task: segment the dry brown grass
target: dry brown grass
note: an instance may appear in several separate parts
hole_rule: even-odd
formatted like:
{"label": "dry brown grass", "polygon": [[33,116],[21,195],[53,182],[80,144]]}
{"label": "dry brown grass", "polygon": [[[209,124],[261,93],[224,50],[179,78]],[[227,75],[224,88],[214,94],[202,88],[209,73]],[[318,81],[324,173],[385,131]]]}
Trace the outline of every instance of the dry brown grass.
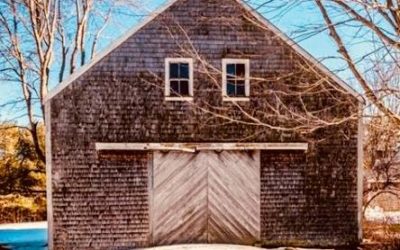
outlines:
{"label": "dry brown grass", "polygon": [[16,194],[10,195],[0,196],[0,224],[7,223],[31,222],[36,221],[42,221],[46,220],[46,199],[42,196],[31,197],[27,197],[20,195]]}
{"label": "dry brown grass", "polygon": [[363,226],[365,246],[364,245],[363,249],[368,250],[400,250],[400,224],[390,224],[386,222],[379,223],[373,222],[365,222]]}

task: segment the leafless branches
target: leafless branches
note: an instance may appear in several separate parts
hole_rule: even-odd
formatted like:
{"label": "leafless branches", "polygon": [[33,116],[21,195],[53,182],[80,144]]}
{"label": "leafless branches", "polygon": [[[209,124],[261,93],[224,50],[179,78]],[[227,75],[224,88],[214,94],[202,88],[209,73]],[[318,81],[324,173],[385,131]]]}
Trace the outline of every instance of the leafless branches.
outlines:
{"label": "leafless branches", "polygon": [[386,117],[375,117],[370,119],[367,128],[367,138],[364,148],[365,154],[364,165],[366,173],[365,178],[366,186],[364,189],[364,195],[365,199],[364,210],[377,198],[384,194],[391,194],[400,199],[400,157],[399,132],[396,128],[398,124],[394,124],[391,120]]}
{"label": "leafless branches", "polygon": [[[320,10],[327,26],[329,30],[329,34],[334,40],[339,48],[339,52],[343,57],[351,71],[363,89],[368,100],[374,105],[384,114],[387,116],[400,126],[400,116],[391,110],[377,94],[376,94],[371,85],[366,79],[364,75],[359,71],[344,42],[332,20],[324,4],[320,0],[316,0],[316,3]],[[331,1],[343,8],[343,10],[355,20],[361,23],[365,28],[369,29],[387,45],[396,49],[399,49],[399,40],[395,38],[392,38],[370,19],[366,18],[360,14],[348,4],[344,1]],[[388,13],[384,12],[382,8],[378,8],[378,12],[383,14],[390,21],[389,23],[395,28],[395,32],[398,32],[398,28],[392,20]],[[367,3],[363,3],[368,7],[373,7]],[[396,10],[400,13],[400,9]]]}
{"label": "leafless branches", "polygon": [[[400,57],[400,1],[383,0],[385,1],[365,0],[304,0],[295,2],[309,6],[312,10],[317,9],[320,19],[313,17],[313,22],[296,27],[297,39],[307,39],[313,36],[324,34],[328,35],[336,46],[338,53],[332,53],[331,58],[340,57],[346,65],[345,69],[354,79],[353,85],[362,90],[368,103],[364,111],[364,122],[367,126],[367,131],[364,151],[365,159],[364,166],[367,173],[366,178],[370,185],[364,189],[365,197],[365,208],[376,198],[389,193],[399,197],[399,150],[398,145],[400,133]],[[292,1],[281,0],[269,1],[254,1],[252,3],[260,5],[264,2],[276,7],[275,12],[279,16],[294,8]]]}
{"label": "leafless branches", "polygon": [[66,75],[72,73],[79,67],[86,63],[89,58],[94,56],[102,34],[109,24],[111,20],[121,8],[127,9],[133,6],[135,0],[119,1],[98,0],[100,1],[86,0],[0,0],[0,59],[0,81],[6,81],[8,85],[15,83],[20,85],[21,97],[18,101],[23,101],[33,140],[38,154],[41,160],[45,160],[43,150],[39,145],[37,137],[37,126],[40,121],[39,117],[45,118],[43,103],[48,91],[50,81],[55,82],[62,82]]}
{"label": "leafless branches", "polygon": [[[293,1],[281,0],[266,1],[260,0],[251,0],[252,5],[259,6],[263,10],[269,10],[275,13],[275,17],[279,18],[293,10],[300,4],[303,8],[308,8],[319,11],[319,15],[309,13],[309,22],[303,22],[293,31],[297,36],[297,41],[306,39],[323,33],[330,36],[338,50],[337,55],[333,52],[330,58],[341,58],[346,66],[345,70],[351,74],[354,80],[353,85],[364,92],[366,98],[370,105],[367,111],[378,111],[379,115],[390,117],[395,123],[400,125],[399,120],[399,110],[393,106],[394,102],[399,103],[398,73],[400,68],[399,59],[400,45],[400,7],[398,1],[387,0],[383,1],[367,0],[304,0],[296,1],[297,5],[293,5]],[[385,82],[378,78],[382,73],[386,76]],[[389,68],[392,73],[391,78],[387,78]],[[384,87],[379,84],[386,84]]]}
{"label": "leafless branches", "polygon": [[[360,114],[357,100],[324,73],[316,66],[294,53],[290,62],[292,66],[290,70],[272,73],[263,73],[257,70],[253,70],[250,77],[251,87],[251,101],[247,102],[233,100],[226,102],[222,101],[222,72],[220,63],[208,59],[205,54],[200,52],[198,42],[192,38],[189,30],[172,18],[167,17],[165,21],[165,28],[180,50],[178,57],[195,59],[194,69],[197,81],[202,83],[202,90],[198,89],[195,100],[188,102],[198,113],[203,115],[202,120],[203,125],[213,126],[233,124],[256,127],[251,134],[247,134],[245,138],[236,138],[240,140],[254,138],[267,131],[273,131],[283,136],[291,134],[303,139],[318,130],[330,127],[338,127],[347,123],[357,120]],[[244,16],[244,20],[269,34],[266,28],[250,17]],[[157,79],[146,81],[150,84],[162,88],[164,80],[155,74],[151,75]],[[225,25],[238,25],[232,29],[243,27],[240,20],[220,20]],[[216,101],[215,97],[199,96],[206,89],[220,96]],[[242,51],[237,55],[241,58],[251,58],[255,56]],[[280,39],[277,37],[266,37],[266,39]],[[262,54],[257,56],[267,56]]]}

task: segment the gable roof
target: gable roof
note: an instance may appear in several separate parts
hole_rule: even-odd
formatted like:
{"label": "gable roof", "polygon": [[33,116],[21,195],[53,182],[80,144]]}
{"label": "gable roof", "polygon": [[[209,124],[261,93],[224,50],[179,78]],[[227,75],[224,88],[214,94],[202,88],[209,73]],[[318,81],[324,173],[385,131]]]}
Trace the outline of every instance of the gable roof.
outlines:
{"label": "gable roof", "polygon": [[[94,57],[91,62],[83,66],[76,71],[50,91],[44,100],[44,103],[46,103],[61,92],[63,90],[101,60],[122,44],[147,24],[149,23],[179,0],[169,0],[157,10],[153,12],[139,24],[135,26],[118,39],[101,53]],[[320,70],[342,87],[345,90],[355,97],[359,102],[365,103],[364,98],[355,90],[320,62],[288,36],[263,16],[242,0],[234,0],[237,2],[255,17],[259,21],[290,46],[299,54],[303,57],[308,60]]]}

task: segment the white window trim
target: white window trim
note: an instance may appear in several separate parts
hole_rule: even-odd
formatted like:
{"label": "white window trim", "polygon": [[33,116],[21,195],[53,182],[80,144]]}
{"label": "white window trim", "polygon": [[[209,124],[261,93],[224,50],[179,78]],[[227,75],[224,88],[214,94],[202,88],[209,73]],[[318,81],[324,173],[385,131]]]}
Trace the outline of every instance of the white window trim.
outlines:
{"label": "white window trim", "polygon": [[[237,59],[226,58],[222,59],[222,93],[223,101],[250,101],[250,60],[248,59]],[[227,94],[227,64],[245,64],[245,97],[229,97]]]}
{"label": "white window trim", "polygon": [[[165,61],[165,100],[168,101],[193,101],[194,90],[193,89],[193,81],[194,77],[193,70],[193,59],[191,58],[166,58]],[[169,65],[172,63],[188,63],[189,65],[189,95],[191,96],[182,96],[180,97],[170,96],[170,72]]]}

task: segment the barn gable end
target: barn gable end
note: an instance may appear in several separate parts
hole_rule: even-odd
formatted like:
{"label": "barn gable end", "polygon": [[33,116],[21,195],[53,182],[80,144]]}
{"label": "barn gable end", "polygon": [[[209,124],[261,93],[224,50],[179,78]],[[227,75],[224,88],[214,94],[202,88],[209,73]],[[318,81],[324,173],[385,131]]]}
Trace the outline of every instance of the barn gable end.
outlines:
{"label": "barn gable end", "polygon": [[[210,242],[294,246],[349,246],[359,243],[359,175],[357,169],[359,152],[358,121],[352,120],[336,126],[327,127],[305,136],[235,123],[225,122],[219,124],[211,117],[196,111],[195,105],[212,104],[225,110],[234,110],[235,104],[222,101],[221,89],[201,73],[202,58],[211,66],[220,70],[222,58],[250,59],[251,76],[266,78],[289,74],[303,62],[316,66],[320,74],[310,75],[310,82],[324,75],[340,89],[334,95],[318,96],[308,99],[311,106],[331,105],[339,98],[352,98],[340,109],[331,111],[333,116],[341,112],[357,112],[358,104],[363,101],[355,92],[242,2],[234,0],[174,0],[164,7],[162,11],[134,30],[91,63],[80,70],[50,93],[46,101],[47,152],[49,224],[49,246],[54,249],[126,249],[170,243]],[[164,94],[165,59],[178,57],[194,58],[193,101],[166,101]],[[204,203],[208,195],[216,201],[219,196],[231,207],[240,200],[249,207],[250,214],[239,213],[240,209],[225,216],[224,225],[233,230],[237,238],[229,238],[215,218],[202,218],[212,210],[222,218],[224,206],[215,201],[215,206]],[[241,103],[244,107],[261,111],[270,82],[251,83],[251,94],[248,101]],[[198,235],[183,235],[186,224],[176,230],[166,231],[161,225],[173,225],[170,220],[196,222]],[[177,201],[176,197],[186,197],[189,206],[177,206],[177,213],[161,210]],[[182,188],[180,194],[166,193],[164,186],[180,188],[180,184],[191,186],[190,191]],[[229,178],[219,179],[234,161],[242,164],[232,167]],[[244,217],[252,219],[246,226],[237,228],[237,221],[244,223]],[[183,145],[183,152],[177,153],[173,145]],[[167,180],[163,179],[165,173],[174,174]],[[181,174],[185,172],[193,181],[185,179]],[[214,231],[204,231],[210,224]],[[247,196],[246,192],[252,192],[252,199]],[[175,237],[178,241],[164,241]],[[247,165],[253,167],[242,172]],[[228,193],[238,191],[236,196]],[[209,210],[198,211],[199,207]]]}
{"label": "barn gable end", "polygon": [[[361,95],[345,82],[337,76],[294,41],[290,38],[273,24],[242,0],[233,0],[239,3],[248,14],[256,19],[260,23],[257,25],[261,25],[266,29],[272,32],[274,36],[276,36],[292,48],[298,54],[310,62],[310,64],[318,68],[325,74],[330,77],[333,81],[350,94],[357,98],[362,103],[366,102]],[[44,102],[46,103],[75,81],[76,81],[84,74],[103,59],[124,43],[130,38],[159,16],[165,12],[179,0],[169,0],[157,10],[150,14],[150,16],[137,25],[136,25],[123,36],[121,37],[93,59],[91,62],[85,65],[53,89],[49,93]]]}

